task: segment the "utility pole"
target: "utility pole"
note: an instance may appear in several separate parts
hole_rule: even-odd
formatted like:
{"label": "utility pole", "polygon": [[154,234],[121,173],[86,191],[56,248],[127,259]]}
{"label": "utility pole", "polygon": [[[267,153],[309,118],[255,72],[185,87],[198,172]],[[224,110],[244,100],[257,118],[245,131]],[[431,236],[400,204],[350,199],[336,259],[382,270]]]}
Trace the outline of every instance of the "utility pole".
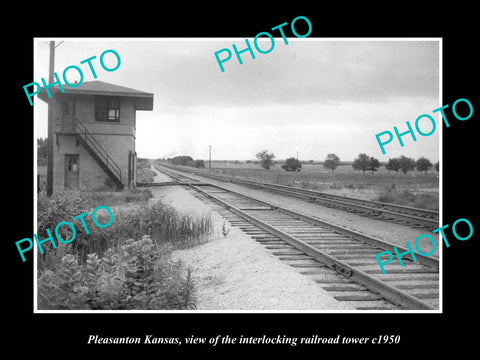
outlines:
{"label": "utility pole", "polygon": [[211,145],[209,145],[209,170],[211,170]]}
{"label": "utility pole", "polygon": [[[47,149],[47,196],[51,196],[53,193],[53,158],[54,148],[53,150],[54,139],[53,141],[54,134],[53,130],[54,126],[54,92],[52,91],[52,96],[48,103],[48,126]],[[55,45],[55,41],[50,41],[49,46],[50,53],[49,66],[49,84],[52,84],[54,80]]]}

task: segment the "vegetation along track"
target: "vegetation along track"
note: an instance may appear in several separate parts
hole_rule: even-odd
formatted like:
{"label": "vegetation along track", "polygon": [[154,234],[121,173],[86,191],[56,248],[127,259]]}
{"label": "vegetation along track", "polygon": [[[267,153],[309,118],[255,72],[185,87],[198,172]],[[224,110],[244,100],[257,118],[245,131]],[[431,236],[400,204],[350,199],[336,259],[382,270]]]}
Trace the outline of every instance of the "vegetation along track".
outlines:
{"label": "vegetation along track", "polygon": [[309,202],[316,203],[329,207],[356,213],[365,216],[379,220],[392,222],[415,228],[421,228],[431,230],[439,227],[439,214],[435,211],[369,200],[360,199],[346,196],[325,193],[320,191],[296,188],[289,186],[262,182],[235,177],[216,174],[210,172],[188,171],[199,176],[207,177],[221,181],[234,183],[262,189],[287,196],[299,198]]}
{"label": "vegetation along track", "polygon": [[[397,262],[386,265],[386,274],[382,274],[374,255],[384,250],[393,251],[394,245],[339,226],[328,223],[316,218],[268,203],[217,185],[192,180],[185,175],[156,165],[158,170],[177,180],[181,184],[188,186],[201,195],[220,205],[224,209],[221,213],[232,226],[238,226],[246,233],[272,251],[274,255],[298,269],[302,273],[313,277],[326,291],[330,291],[337,300],[349,302],[353,308],[361,310],[389,310],[396,309],[419,310],[433,310],[439,308],[439,264],[437,259],[417,255],[417,262],[412,261],[411,257],[404,257],[404,268]],[[408,251],[397,246],[399,252]]]}

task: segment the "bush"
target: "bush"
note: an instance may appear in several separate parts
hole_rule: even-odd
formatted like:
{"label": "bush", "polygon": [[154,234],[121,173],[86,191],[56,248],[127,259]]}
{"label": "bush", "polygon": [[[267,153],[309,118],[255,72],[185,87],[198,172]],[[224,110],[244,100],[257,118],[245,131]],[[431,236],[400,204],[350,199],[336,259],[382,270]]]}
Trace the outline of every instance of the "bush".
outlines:
{"label": "bush", "polygon": [[[49,229],[53,237],[55,238],[54,230],[58,223],[65,221],[72,222],[72,218],[92,209],[95,207],[93,200],[83,198],[80,192],[76,191],[71,191],[63,193],[56,193],[50,199],[43,194],[39,194],[37,205],[38,212],[37,221],[37,236],[40,241],[48,237],[47,229]],[[79,252],[79,249],[82,248],[84,239],[88,236],[83,226],[75,226],[76,234],[76,238],[72,243],[67,245],[59,243],[57,249],[46,248],[44,254],[38,253],[38,264],[40,269],[47,267],[55,266],[58,261],[57,252],[62,256],[65,255],[65,248],[72,248],[71,251]],[[88,229],[96,228],[91,217],[86,216],[84,219]],[[72,234],[70,229],[64,231],[64,239],[70,238]]]}
{"label": "bush", "polygon": [[144,165],[137,165],[136,178],[136,182],[141,182],[152,183],[156,174],[151,168],[151,167],[150,163],[148,163]]}
{"label": "bush", "polygon": [[[75,220],[74,224],[77,232],[75,240],[68,244],[58,243],[55,249],[45,246],[43,255],[38,252],[38,309],[195,309],[194,286],[190,270],[178,262],[169,261],[171,250],[193,246],[208,240],[213,232],[213,225],[210,214],[195,217],[179,214],[174,208],[158,203],[152,206],[142,206],[134,211],[114,211],[114,222],[107,228],[98,228],[89,215],[83,218],[90,233],[86,234],[79,220]],[[53,230],[60,221],[72,221],[72,218],[96,207],[91,197],[93,193],[70,192],[56,194],[50,198],[39,196],[38,207],[38,239],[47,239],[46,228]],[[131,196],[143,196],[149,193],[148,189],[131,189]],[[99,212],[97,218],[100,223],[106,223]]]}
{"label": "bush", "polygon": [[[184,248],[206,242],[213,232],[213,225],[210,214],[195,217],[180,214],[173,208],[160,203],[150,206],[143,205],[134,211],[115,211],[113,223],[107,228],[98,228],[89,215],[83,218],[91,234],[86,234],[80,220],[75,220],[73,223],[77,232],[75,240],[67,245],[59,243],[56,249],[45,247],[45,254],[38,253],[38,260],[39,269],[55,267],[63,256],[69,253],[75,255],[81,264],[85,263],[88,254],[95,253],[102,257],[103,252],[110,247],[119,246],[128,238],[139,238],[145,234],[151,235],[152,239],[158,244],[170,244],[172,248]],[[72,218],[96,207],[92,199],[99,200],[94,197],[95,193],[70,192],[54,194],[50,199],[45,196],[39,196],[38,209],[38,223],[37,236],[41,239],[47,238],[46,228],[50,229],[54,237],[53,230],[60,221],[68,221],[72,222]],[[132,189],[132,196],[148,196],[152,193],[147,189]],[[99,223],[105,223],[109,220],[103,220],[101,214],[97,213]],[[68,233],[65,238],[71,238]]]}
{"label": "bush", "polygon": [[183,271],[183,265],[179,262],[158,262],[160,255],[156,246],[149,236],[143,236],[141,240],[128,239],[122,247],[107,249],[100,259],[96,253],[89,254],[85,264],[80,265],[75,256],[68,254],[63,257],[60,264],[56,270],[47,270],[39,274],[38,283],[38,309],[93,309],[97,310],[108,309],[195,309],[194,287],[190,270]]}

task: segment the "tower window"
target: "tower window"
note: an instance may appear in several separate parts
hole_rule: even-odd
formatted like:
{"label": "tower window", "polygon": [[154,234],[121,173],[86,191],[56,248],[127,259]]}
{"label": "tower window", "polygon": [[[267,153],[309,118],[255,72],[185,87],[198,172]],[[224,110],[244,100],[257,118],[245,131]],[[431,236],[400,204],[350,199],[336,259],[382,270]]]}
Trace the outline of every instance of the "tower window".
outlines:
{"label": "tower window", "polygon": [[95,120],[101,122],[120,122],[120,101],[118,97],[104,96],[95,96]]}

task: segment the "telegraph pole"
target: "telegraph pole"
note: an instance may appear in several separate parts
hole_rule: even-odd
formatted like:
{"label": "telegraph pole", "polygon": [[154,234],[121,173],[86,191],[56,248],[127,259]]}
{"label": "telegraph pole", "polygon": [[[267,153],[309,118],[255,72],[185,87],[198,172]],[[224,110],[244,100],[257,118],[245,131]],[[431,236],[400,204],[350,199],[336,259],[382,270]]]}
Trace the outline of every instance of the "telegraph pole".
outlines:
{"label": "telegraph pole", "polygon": [[[52,96],[48,103],[48,125],[47,148],[47,196],[51,196],[53,193],[53,158],[54,148],[53,150],[54,139],[53,141],[54,134],[53,130],[54,126],[54,92],[52,91]],[[50,41],[49,46],[50,53],[49,64],[49,84],[52,84],[54,80],[55,45],[55,41]]]}
{"label": "telegraph pole", "polygon": [[209,170],[211,170],[211,145],[209,145]]}

